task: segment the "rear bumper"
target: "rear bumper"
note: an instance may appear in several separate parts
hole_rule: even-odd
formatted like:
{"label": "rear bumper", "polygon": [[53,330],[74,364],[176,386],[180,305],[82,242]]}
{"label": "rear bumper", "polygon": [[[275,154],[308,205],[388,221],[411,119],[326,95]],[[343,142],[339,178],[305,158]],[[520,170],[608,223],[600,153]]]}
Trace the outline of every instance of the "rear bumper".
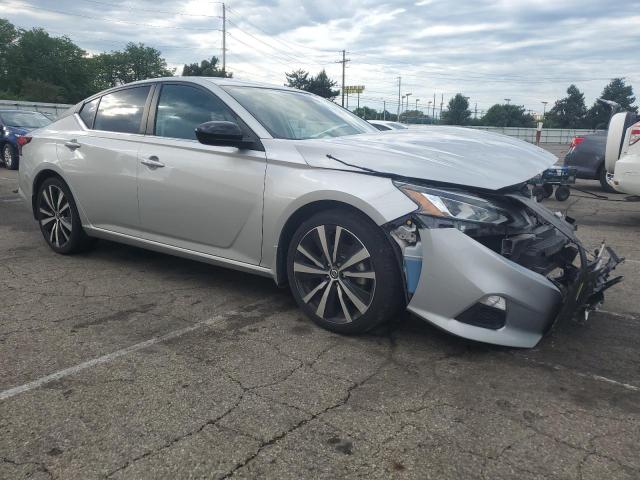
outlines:
{"label": "rear bumper", "polygon": [[614,181],[622,192],[635,195],[640,195],[640,154],[631,154],[627,153],[620,158],[615,164]]}
{"label": "rear bumper", "polygon": [[579,159],[576,155],[570,152],[565,156],[564,161],[564,166],[571,167],[576,169],[577,178],[584,179],[589,179],[589,180],[598,178],[598,170],[602,163],[597,164],[592,162],[587,162],[583,159]]}
{"label": "rear bumper", "polygon": [[[622,277],[610,279],[609,275],[622,260],[609,248],[601,247],[599,257],[591,259],[576,237],[571,226],[537,203],[520,199],[524,203],[571,244],[576,247],[580,265],[565,268],[563,276],[552,280],[504,257],[454,228],[424,229],[419,231],[422,248],[422,267],[416,290],[408,305],[409,310],[421,318],[450,333],[472,340],[505,346],[529,348],[535,346],[557,321],[587,313],[603,302],[603,291],[620,281]],[[498,295],[507,301],[500,328],[487,328],[470,324],[468,312],[484,298]]]}

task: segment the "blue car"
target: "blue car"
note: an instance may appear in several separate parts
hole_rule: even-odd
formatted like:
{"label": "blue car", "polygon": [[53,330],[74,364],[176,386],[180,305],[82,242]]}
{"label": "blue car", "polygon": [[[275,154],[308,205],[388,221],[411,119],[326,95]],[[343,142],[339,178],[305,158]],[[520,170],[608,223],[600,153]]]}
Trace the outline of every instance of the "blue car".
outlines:
{"label": "blue car", "polygon": [[0,148],[2,152],[2,162],[6,168],[14,170],[18,168],[19,158],[20,138],[32,130],[43,127],[51,123],[51,120],[41,113],[21,110],[0,110]]}

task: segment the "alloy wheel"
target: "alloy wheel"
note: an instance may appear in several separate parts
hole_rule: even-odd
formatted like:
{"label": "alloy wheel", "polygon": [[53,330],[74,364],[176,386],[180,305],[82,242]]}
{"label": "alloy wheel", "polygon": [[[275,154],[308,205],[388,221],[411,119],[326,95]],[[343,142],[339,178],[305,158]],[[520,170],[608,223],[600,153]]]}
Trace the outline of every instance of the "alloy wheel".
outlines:
{"label": "alloy wheel", "polygon": [[376,275],[369,252],[360,239],[350,231],[338,225],[320,225],[307,232],[299,242],[295,254],[293,268],[296,286],[303,302],[309,305],[318,317],[333,323],[349,323],[357,319],[368,310],[373,300],[376,286]]}
{"label": "alloy wheel", "polygon": [[11,150],[9,146],[5,146],[3,150],[3,155],[4,165],[8,168],[11,166],[12,162],[12,154]]}
{"label": "alloy wheel", "polygon": [[55,185],[48,185],[42,192],[39,207],[39,220],[44,233],[50,244],[57,248],[61,248],[68,242],[71,237],[72,231],[72,216],[69,202],[62,189]]}

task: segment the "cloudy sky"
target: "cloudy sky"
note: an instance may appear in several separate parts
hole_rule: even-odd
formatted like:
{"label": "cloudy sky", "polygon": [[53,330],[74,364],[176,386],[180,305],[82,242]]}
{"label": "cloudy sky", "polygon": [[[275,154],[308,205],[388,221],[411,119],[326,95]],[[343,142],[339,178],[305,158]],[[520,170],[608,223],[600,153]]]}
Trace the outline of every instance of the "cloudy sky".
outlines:
{"label": "cloudy sky", "polygon": [[[415,107],[416,98],[423,109],[436,93],[436,105],[460,91],[470,98],[472,110],[477,101],[478,112],[506,98],[536,112],[542,109],[541,101],[552,102],[562,96],[570,83],[575,83],[585,94],[590,105],[611,77],[623,76],[640,91],[640,1],[630,0],[327,0],[229,0],[227,5],[227,67],[236,77],[284,84],[284,72],[299,68],[317,72],[324,67],[332,79],[341,80],[341,49],[348,51],[347,85],[366,85],[360,102],[380,110],[385,100],[389,111],[397,110],[398,76],[402,76],[402,94],[411,93],[410,106]],[[43,27],[54,35],[66,35],[90,53],[120,49],[130,40],[157,47],[179,74],[182,65],[222,53],[222,3],[202,0],[153,0],[0,0],[0,14],[22,28]]]}

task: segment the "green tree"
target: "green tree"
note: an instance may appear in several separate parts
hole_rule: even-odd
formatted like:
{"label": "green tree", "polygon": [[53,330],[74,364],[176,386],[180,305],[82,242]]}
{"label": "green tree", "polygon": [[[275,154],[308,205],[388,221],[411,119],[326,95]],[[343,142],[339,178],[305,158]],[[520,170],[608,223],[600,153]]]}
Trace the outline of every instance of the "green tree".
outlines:
{"label": "green tree", "polygon": [[325,98],[332,100],[340,94],[340,89],[334,90],[337,84],[337,82],[330,79],[326,73],[324,69],[309,80],[308,91]]}
{"label": "green tree", "polygon": [[459,93],[450,99],[447,110],[442,112],[442,123],[449,125],[464,125],[468,123],[472,112],[469,109],[469,103],[467,97]]}
{"label": "green tree", "polygon": [[413,124],[422,123],[430,123],[432,119],[419,110],[407,110],[401,114],[403,121]]}
{"label": "green tree", "polygon": [[352,112],[356,115],[366,120],[367,119],[374,119],[378,118],[378,114],[377,110],[371,108],[366,106],[361,106],[363,107],[357,108]]}
{"label": "green tree", "polygon": [[193,76],[216,77],[232,78],[232,74],[223,70],[218,67],[219,61],[218,57],[212,55],[211,60],[202,60],[199,64],[195,63],[189,64],[185,64],[182,71],[182,76]]}
{"label": "green tree", "polygon": [[585,126],[587,112],[584,99],[584,94],[573,84],[567,88],[567,96],[555,102],[554,106],[547,113],[545,117],[545,121],[548,127],[555,128],[580,128]]}
{"label": "green tree", "polygon": [[309,72],[299,69],[294,71],[289,73],[285,73],[287,83],[286,86],[302,90],[308,91],[310,82],[308,76],[309,78]]}
{"label": "green tree", "polygon": [[[92,80],[86,56],[86,52],[77,46],[68,37],[52,37],[42,29],[33,29],[28,31],[18,31],[18,37],[9,47],[6,54],[7,64],[6,84],[9,91],[22,94],[32,92],[36,84],[41,101],[63,101],[73,103],[89,95],[92,91]],[[29,80],[38,82],[25,87],[24,83]],[[44,83],[58,87],[58,88],[44,88]]]}
{"label": "green tree", "polygon": [[337,82],[330,79],[324,69],[315,76],[310,76],[309,72],[299,69],[285,74],[287,83],[286,86],[299,89],[310,92],[323,97],[333,100],[340,92],[340,90],[332,90],[337,86]]}
{"label": "green tree", "polygon": [[511,127],[532,127],[534,124],[534,119],[531,115],[527,114],[524,106],[513,105],[509,104],[496,104],[491,107],[482,118],[482,124],[488,126]]}
{"label": "green tree", "polygon": [[[601,98],[614,101],[619,104],[623,111],[629,111],[638,112],[638,107],[633,105],[636,99],[634,95],[632,86],[626,84],[623,78],[613,78],[610,83],[605,86],[600,97]],[[607,128],[610,116],[612,112],[610,108],[597,101],[596,101],[587,113],[587,123],[590,128]]]}
{"label": "green tree", "polygon": [[7,57],[8,52],[12,46],[13,42],[18,38],[18,32],[14,25],[5,19],[0,19],[0,81],[5,89],[6,79],[8,71],[9,65]]}

